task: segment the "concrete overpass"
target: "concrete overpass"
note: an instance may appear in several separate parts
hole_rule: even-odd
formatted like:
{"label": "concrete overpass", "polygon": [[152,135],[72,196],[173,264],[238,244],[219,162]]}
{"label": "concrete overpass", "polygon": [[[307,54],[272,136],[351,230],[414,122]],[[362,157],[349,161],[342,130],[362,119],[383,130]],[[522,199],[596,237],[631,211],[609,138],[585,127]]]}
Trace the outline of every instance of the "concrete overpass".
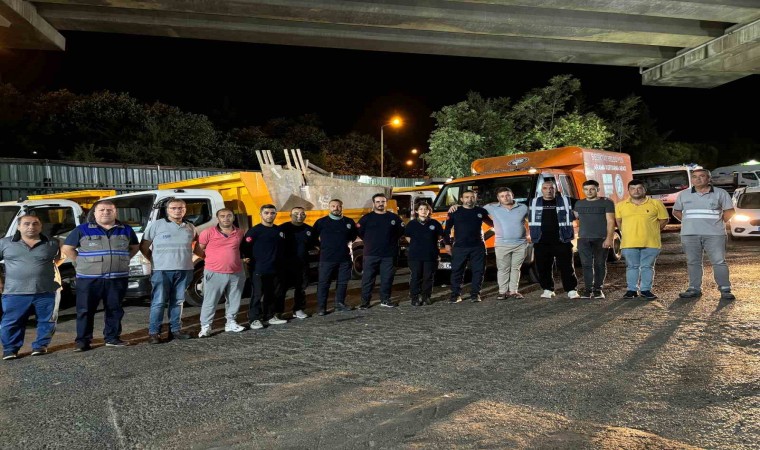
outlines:
{"label": "concrete overpass", "polygon": [[709,88],[760,72],[760,0],[359,0],[24,0],[0,0],[0,48],[65,50],[65,39],[59,32],[72,30],[291,45],[568,63],[596,64],[639,67],[642,73],[642,83],[649,85]]}

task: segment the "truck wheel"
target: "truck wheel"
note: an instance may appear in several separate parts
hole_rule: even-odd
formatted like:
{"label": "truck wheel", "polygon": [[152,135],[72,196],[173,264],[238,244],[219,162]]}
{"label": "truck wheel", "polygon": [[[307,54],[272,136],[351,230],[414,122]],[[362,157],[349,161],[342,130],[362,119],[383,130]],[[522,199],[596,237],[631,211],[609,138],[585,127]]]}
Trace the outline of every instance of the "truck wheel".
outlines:
{"label": "truck wheel", "polygon": [[357,280],[362,278],[363,270],[363,248],[352,249],[353,256],[352,273],[351,279]]}
{"label": "truck wheel", "polygon": [[192,280],[186,291],[185,300],[189,305],[198,307],[202,305],[203,301],[203,285],[204,265],[199,265],[194,268]]}
{"label": "truck wheel", "polygon": [[620,236],[615,232],[614,236],[612,248],[609,249],[607,261],[610,262],[616,262],[621,260],[622,256],[622,251],[620,245]]}

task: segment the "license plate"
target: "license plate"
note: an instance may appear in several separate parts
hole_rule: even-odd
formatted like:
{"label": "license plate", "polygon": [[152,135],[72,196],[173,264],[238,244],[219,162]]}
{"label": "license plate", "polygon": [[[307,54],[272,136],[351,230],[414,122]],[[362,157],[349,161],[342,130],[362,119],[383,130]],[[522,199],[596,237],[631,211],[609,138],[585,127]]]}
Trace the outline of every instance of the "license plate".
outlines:
{"label": "license plate", "polygon": [[438,269],[451,270],[451,262],[439,262],[438,267]]}

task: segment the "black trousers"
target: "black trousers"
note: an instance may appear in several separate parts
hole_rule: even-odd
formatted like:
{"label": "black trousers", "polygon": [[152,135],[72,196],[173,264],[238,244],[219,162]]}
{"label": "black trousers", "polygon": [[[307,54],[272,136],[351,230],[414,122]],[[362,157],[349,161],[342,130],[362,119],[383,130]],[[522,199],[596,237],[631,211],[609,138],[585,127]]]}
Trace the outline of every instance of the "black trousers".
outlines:
{"label": "black trousers", "polygon": [[128,285],[128,277],[111,279],[97,278],[93,279],[77,278],[76,289],[76,320],[77,336],[75,340],[77,344],[89,345],[93,339],[94,319],[98,306],[102,299],[104,306],[105,326],[103,332],[106,343],[120,339],[122,328],[121,322],[124,315],[122,304]]}
{"label": "black trousers", "polygon": [[411,298],[416,298],[421,295],[424,298],[431,298],[434,276],[438,265],[438,261],[414,261],[410,260],[407,262],[411,272],[410,283],[410,294]]}
{"label": "black trousers", "polygon": [[336,304],[344,305],[346,300],[347,288],[348,283],[351,277],[352,263],[349,259],[349,261],[336,262],[320,261],[319,266],[319,278],[317,296],[318,310],[326,310],[328,294],[331,282],[334,275],[337,271],[336,292],[336,296],[335,300]]}
{"label": "black trousers", "polygon": [[282,272],[278,278],[277,288],[276,290],[277,304],[282,304],[284,309],[285,298],[288,290],[293,286],[294,292],[293,312],[300,310],[304,310],[306,305],[305,296],[305,290],[308,286],[309,281],[308,272],[309,268],[308,264],[290,266]]}
{"label": "black trousers", "polygon": [[374,287],[377,274],[379,273],[381,282],[380,287],[380,296],[381,302],[386,303],[390,301],[393,280],[395,273],[395,268],[394,257],[364,256],[363,262],[361,305],[367,306],[370,304],[371,294]]}
{"label": "black trousers", "polygon": [[252,293],[248,315],[250,323],[256,320],[268,321],[276,313],[283,313],[284,306],[275,295],[278,277],[278,274],[264,274],[254,273],[251,278],[253,295]]}
{"label": "black trousers", "polygon": [[451,258],[451,293],[452,297],[456,297],[460,295],[465,273],[465,269],[469,260],[470,269],[472,274],[471,290],[470,294],[472,299],[479,295],[484,277],[485,267],[485,257],[486,255],[485,244],[477,247],[453,247]]}
{"label": "black trousers", "polygon": [[577,242],[578,250],[581,261],[583,272],[584,285],[586,289],[593,290],[601,290],[606,276],[606,263],[609,250],[603,247],[604,238],[579,238]]}
{"label": "black trousers", "polygon": [[553,267],[555,262],[560,273],[563,287],[566,292],[576,290],[578,283],[573,264],[573,248],[571,243],[560,243],[554,244],[536,243],[534,246],[534,252],[541,288],[545,290],[554,290],[554,280]]}

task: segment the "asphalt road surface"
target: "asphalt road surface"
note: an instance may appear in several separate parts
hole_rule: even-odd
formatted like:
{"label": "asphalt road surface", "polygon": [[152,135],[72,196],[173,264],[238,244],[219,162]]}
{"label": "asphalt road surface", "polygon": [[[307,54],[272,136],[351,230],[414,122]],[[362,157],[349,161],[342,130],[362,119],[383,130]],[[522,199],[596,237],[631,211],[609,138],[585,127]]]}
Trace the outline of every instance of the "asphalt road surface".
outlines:
{"label": "asphalt road surface", "polygon": [[[480,448],[706,448],[745,449],[760,447],[760,241],[730,242],[729,261],[737,302],[721,302],[708,264],[703,298],[689,301],[676,298],[686,284],[686,269],[676,233],[668,233],[658,262],[654,290],[660,297],[658,301],[621,300],[625,288],[623,263],[610,265],[605,300],[540,299],[537,285],[525,285],[526,300],[495,301],[496,282],[486,280],[483,303],[447,304],[448,288],[436,287],[433,305],[414,309],[408,304],[407,271],[398,272],[393,296],[401,308],[336,313],[238,334],[224,333],[223,311],[218,310],[214,337],[147,345],[148,305],[139,302],[127,304],[123,338],[134,344],[123,349],[98,346],[86,354],[72,352],[76,311],[69,305],[61,310],[58,330],[48,355],[30,358],[28,342],[18,360],[0,362],[0,448],[56,448]],[[199,308],[184,308],[186,330],[197,335]],[[359,285],[352,281],[348,303],[358,305]],[[316,310],[313,285],[308,298],[310,313]],[[96,337],[102,327],[102,314],[97,314]],[[26,341],[31,342],[35,333],[29,328]],[[247,323],[243,310],[239,322]]]}

